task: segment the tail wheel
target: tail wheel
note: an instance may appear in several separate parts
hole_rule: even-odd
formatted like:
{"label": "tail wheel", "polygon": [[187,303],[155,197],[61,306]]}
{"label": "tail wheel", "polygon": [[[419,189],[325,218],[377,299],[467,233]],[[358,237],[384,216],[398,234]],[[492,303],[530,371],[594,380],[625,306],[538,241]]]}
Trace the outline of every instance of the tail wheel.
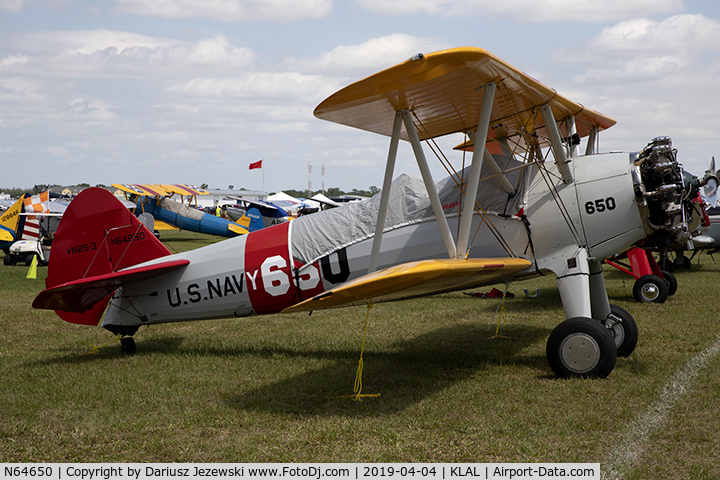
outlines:
{"label": "tail wheel", "polygon": [[137,351],[135,342],[133,337],[124,337],[120,339],[121,347],[122,352],[128,355],[134,355]]}
{"label": "tail wheel", "polygon": [[667,282],[668,286],[668,295],[671,296],[675,294],[677,290],[677,281],[675,276],[671,273],[667,271],[661,270],[662,275],[663,279]]}
{"label": "tail wheel", "polygon": [[569,377],[576,378],[607,377],[616,365],[617,349],[614,339],[608,330],[599,321],[581,317],[577,317],[563,321],[552,331],[548,339],[546,352],[548,361],[553,371],[559,376],[565,378]]}
{"label": "tail wheel", "polygon": [[664,303],[668,296],[669,287],[667,282],[659,277],[651,274],[640,276],[640,278],[635,282],[633,289],[633,295],[636,301],[646,303]]}
{"label": "tail wheel", "polygon": [[614,339],[618,357],[627,357],[635,350],[639,336],[637,324],[631,314],[626,310],[616,305],[610,305],[611,313],[603,323]]}

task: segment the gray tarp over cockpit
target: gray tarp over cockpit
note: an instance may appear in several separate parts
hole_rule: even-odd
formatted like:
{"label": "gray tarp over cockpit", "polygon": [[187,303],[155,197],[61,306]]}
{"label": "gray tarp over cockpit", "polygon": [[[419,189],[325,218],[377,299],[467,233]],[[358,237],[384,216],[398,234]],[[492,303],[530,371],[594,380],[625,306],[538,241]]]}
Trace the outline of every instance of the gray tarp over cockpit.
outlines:
{"label": "gray tarp over cockpit", "polygon": [[202,219],[204,214],[203,212],[194,208],[191,208],[184,204],[168,198],[161,198],[158,204],[160,207],[170,211],[184,217],[193,219],[198,221]]}
{"label": "gray tarp over cockpit", "polygon": [[[351,245],[372,237],[375,231],[380,201],[380,192],[369,200],[305,216],[291,222],[290,229],[290,246],[292,258],[302,264],[310,264],[325,256]],[[476,199],[479,205],[490,215],[516,215],[526,204],[527,176],[521,162],[497,155],[493,155],[499,165],[505,166],[505,176],[518,192],[510,198],[499,186],[500,177],[493,174],[483,162],[480,182]],[[434,221],[435,217],[427,191],[421,178],[403,174],[392,182],[384,233],[404,226],[425,222]],[[458,216],[461,203],[461,191],[455,180],[449,176],[435,184],[446,217]],[[457,173],[457,177],[467,179],[471,167]]]}

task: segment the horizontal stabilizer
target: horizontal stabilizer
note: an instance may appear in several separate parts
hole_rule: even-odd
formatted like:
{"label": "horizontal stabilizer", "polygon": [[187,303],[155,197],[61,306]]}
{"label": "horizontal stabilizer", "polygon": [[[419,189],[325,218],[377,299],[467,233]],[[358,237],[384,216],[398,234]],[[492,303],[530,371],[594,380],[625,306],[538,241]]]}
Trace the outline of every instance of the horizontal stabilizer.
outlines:
{"label": "horizontal stabilizer", "polygon": [[364,304],[369,300],[378,302],[403,299],[476,287],[506,280],[530,266],[531,261],[521,258],[487,258],[462,260],[444,259],[426,260],[406,263],[368,274],[283,310],[282,314]]}
{"label": "horizontal stabilizer", "polygon": [[93,308],[98,303],[107,297],[124,283],[145,279],[187,266],[191,262],[185,259],[181,259],[144,266],[129,268],[121,271],[79,279],[49,288],[41,292],[34,300],[32,306],[38,309],[47,309],[65,312],[73,312],[78,313],[85,312]]}

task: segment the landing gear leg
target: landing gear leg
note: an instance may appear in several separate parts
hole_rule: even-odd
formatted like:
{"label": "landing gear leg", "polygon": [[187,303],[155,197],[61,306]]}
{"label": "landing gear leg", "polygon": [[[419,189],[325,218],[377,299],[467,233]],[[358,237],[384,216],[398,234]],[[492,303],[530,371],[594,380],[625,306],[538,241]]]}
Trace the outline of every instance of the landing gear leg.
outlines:
{"label": "landing gear leg", "polygon": [[607,292],[602,274],[602,266],[601,262],[590,262],[590,283],[592,307],[592,317],[599,320],[605,327],[613,338],[617,351],[617,356],[622,357],[626,357],[630,355],[635,348],[638,340],[638,329],[635,321],[631,314],[624,309],[618,306],[610,304],[607,296]]}
{"label": "landing gear leg", "polygon": [[558,277],[558,286],[567,320],[559,324],[552,332],[547,342],[546,353],[551,368],[559,377],[606,377],[614,369],[617,355],[617,346],[609,329],[594,317],[606,318],[610,311],[599,262],[589,262],[585,249],[579,249],[573,258],[566,260],[567,266]]}

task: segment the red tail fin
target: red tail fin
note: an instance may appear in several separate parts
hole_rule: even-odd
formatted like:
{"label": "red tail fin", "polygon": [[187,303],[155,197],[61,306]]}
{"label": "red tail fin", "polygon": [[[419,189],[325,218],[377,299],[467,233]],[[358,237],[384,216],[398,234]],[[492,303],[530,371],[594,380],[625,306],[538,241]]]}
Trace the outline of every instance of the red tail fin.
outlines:
{"label": "red tail fin", "polygon": [[[66,210],[56,232],[51,252],[46,287],[49,288],[83,278],[111,273],[150,260],[172,254],[169,250],[121,203],[107,190],[100,188],[90,188],[81,192],[70,204]],[[110,294],[92,309],[82,313],[57,312],[60,317],[69,322],[93,325],[97,325],[110,298]]]}

